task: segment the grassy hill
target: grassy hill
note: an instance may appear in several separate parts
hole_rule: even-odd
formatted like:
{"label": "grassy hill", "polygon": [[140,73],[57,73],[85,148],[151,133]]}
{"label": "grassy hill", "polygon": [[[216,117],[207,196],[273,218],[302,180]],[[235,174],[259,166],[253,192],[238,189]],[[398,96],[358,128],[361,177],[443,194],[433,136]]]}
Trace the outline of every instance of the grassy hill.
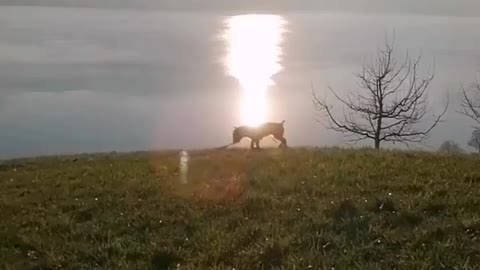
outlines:
{"label": "grassy hill", "polygon": [[302,149],[272,150],[261,151],[235,150],[192,152],[186,184],[182,181],[176,152],[58,157],[8,161],[0,165],[0,269],[168,269],[302,269],[478,269],[480,262],[480,157],[464,155],[451,156],[409,152],[379,152],[368,150]]}

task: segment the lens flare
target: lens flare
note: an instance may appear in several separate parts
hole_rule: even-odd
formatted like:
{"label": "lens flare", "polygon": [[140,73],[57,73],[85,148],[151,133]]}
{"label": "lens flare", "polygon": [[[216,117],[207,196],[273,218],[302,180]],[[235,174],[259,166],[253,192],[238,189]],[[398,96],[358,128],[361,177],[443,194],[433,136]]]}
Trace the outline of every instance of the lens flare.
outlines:
{"label": "lens flare", "polygon": [[255,126],[266,121],[268,117],[268,88],[274,84],[272,77],[283,69],[280,63],[282,53],[281,44],[285,30],[286,21],[283,17],[275,15],[242,15],[240,16],[233,16],[226,20],[227,29],[225,33],[224,37],[228,43],[228,53],[226,59],[226,64],[229,75],[236,78],[239,82],[243,90],[243,95],[241,108],[241,118],[244,125]]}
{"label": "lens flare", "polygon": [[181,151],[180,154],[179,164],[180,172],[180,179],[181,183],[186,184],[188,181],[188,164],[190,159],[189,155],[187,151]]}

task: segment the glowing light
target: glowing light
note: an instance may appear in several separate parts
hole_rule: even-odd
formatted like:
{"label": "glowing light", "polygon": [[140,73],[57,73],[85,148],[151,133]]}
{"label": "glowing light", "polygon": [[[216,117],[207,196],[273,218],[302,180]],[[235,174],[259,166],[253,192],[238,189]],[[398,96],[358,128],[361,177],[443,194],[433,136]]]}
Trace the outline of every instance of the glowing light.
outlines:
{"label": "glowing light", "polygon": [[242,15],[231,17],[226,21],[227,29],[224,36],[228,43],[228,53],[226,59],[226,63],[229,75],[235,77],[239,82],[244,91],[242,103],[241,116],[243,124],[253,126],[255,126],[266,121],[268,109],[267,94],[268,88],[275,84],[271,77],[283,69],[280,63],[282,51],[280,46],[285,28],[286,21],[281,16],[273,15]]}

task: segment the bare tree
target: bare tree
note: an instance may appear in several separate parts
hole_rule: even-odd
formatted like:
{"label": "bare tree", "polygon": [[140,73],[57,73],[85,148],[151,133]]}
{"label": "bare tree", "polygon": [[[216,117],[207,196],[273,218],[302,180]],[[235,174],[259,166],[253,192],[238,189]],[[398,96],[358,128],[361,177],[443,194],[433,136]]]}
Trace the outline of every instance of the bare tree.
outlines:
{"label": "bare tree", "polygon": [[476,123],[480,125],[480,83],[474,83],[472,87],[468,90],[464,88],[462,88],[462,101],[461,105],[462,109],[460,112],[461,113],[475,121]]}
{"label": "bare tree", "polygon": [[419,65],[422,57],[411,58],[406,54],[403,61],[397,61],[394,56],[393,42],[386,42],[385,47],[379,50],[374,60],[364,64],[360,73],[356,74],[359,89],[342,97],[333,88],[328,87],[335,97],[343,106],[343,115],[339,116],[334,113],[333,106],[328,104],[326,98],[320,100],[312,85],[313,100],[315,109],[323,114],[321,122],[329,129],[346,134],[350,141],[358,141],[368,139],[374,140],[375,149],[379,149],[382,142],[418,143],[423,141],[446,113],[448,106],[448,101],[441,115],[433,116],[433,122],[422,128],[418,126],[427,113],[428,106],[427,101],[428,95],[427,90],[434,77],[434,72],[423,78],[419,76]]}
{"label": "bare tree", "polygon": [[480,153],[480,129],[476,129],[478,130],[474,130],[472,133],[471,139],[469,140],[468,145],[474,148]]}
{"label": "bare tree", "polygon": [[[473,120],[476,124],[480,125],[480,83],[476,82],[468,90],[462,87],[462,100],[460,113],[468,117]],[[474,126],[474,131],[472,132],[472,136],[468,143],[468,145],[476,149],[480,152],[480,126]]]}
{"label": "bare tree", "polygon": [[451,140],[447,140],[439,147],[438,152],[443,153],[454,154],[463,153],[463,149],[455,142]]}

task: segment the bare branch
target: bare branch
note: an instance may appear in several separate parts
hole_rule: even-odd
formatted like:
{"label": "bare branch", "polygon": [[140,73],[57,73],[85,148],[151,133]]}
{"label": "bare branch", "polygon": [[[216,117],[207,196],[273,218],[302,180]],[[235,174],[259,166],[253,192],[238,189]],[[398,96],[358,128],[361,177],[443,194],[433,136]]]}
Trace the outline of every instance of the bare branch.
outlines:
{"label": "bare branch", "polygon": [[[461,90],[462,92],[462,101],[461,106],[462,110],[459,112],[473,120],[478,124],[480,124],[480,84],[475,82],[469,90],[466,90],[463,86]],[[468,92],[474,92],[470,94]]]}

